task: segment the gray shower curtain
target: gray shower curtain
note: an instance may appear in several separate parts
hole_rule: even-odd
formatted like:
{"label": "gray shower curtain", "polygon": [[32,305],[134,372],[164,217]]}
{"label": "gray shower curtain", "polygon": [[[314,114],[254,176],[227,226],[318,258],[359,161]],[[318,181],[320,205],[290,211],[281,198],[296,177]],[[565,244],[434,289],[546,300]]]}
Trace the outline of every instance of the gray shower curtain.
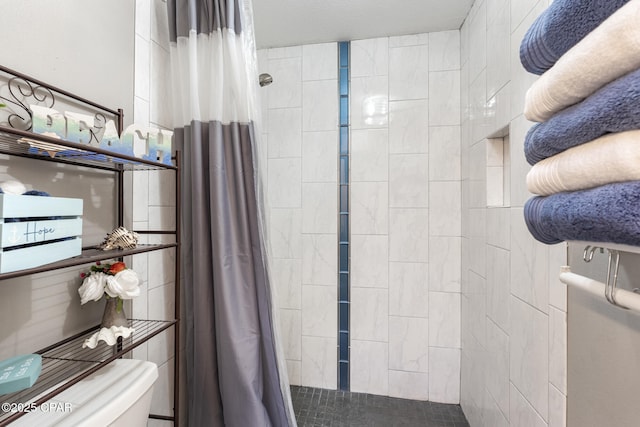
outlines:
{"label": "gray shower curtain", "polygon": [[167,4],[171,42],[171,63],[176,147],[182,151],[183,262],[185,301],[186,356],[188,416],[190,426],[230,426],[247,427],[295,425],[282,354],[278,340],[264,241],[259,176],[256,165],[257,72],[250,0],[169,0]]}

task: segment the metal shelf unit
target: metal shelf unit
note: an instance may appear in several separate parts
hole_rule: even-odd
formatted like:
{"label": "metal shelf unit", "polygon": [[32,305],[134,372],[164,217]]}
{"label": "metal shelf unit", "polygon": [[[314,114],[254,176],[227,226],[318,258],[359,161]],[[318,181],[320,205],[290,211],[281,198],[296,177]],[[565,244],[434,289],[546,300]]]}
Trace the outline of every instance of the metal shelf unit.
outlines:
{"label": "metal shelf unit", "polygon": [[[155,169],[170,170],[174,172],[176,188],[175,201],[176,226],[174,230],[138,231],[142,234],[174,235],[174,243],[154,244],[140,244],[135,249],[105,251],[92,247],[84,248],[81,255],[49,264],[13,272],[0,274],[2,280],[111,259],[121,259],[126,256],[171,248],[175,248],[175,315],[173,320],[128,320],[135,332],[127,339],[120,338],[117,344],[111,347],[101,342],[95,349],[82,348],[83,341],[99,329],[99,324],[36,352],[42,356],[42,371],[36,383],[29,389],[2,396],[2,402],[41,404],[157,335],[170,328],[174,327],[174,359],[173,416],[156,415],[150,414],[150,418],[173,421],[176,427],[179,423],[179,416],[180,314],[180,195],[179,152],[172,158],[174,165],[118,154],[99,148],[96,141],[92,144],[79,144],[30,132],[32,114],[25,98],[30,98],[51,108],[55,104],[56,96],[96,112],[96,116],[114,118],[119,135],[123,129],[123,111],[108,108],[0,65],[0,80],[6,81],[10,96],[0,96],[0,103],[5,103],[14,111],[0,127],[0,154],[15,156],[109,171],[115,174],[118,200],[117,225],[124,225],[124,172]],[[6,426],[26,412],[6,413],[0,412],[0,427]]]}

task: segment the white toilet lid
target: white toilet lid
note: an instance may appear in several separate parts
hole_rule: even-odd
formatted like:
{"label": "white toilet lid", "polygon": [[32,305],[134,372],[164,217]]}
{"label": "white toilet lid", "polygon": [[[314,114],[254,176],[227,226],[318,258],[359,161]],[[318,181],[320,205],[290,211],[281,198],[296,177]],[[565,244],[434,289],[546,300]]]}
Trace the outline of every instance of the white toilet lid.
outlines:
{"label": "white toilet lid", "polygon": [[152,387],[158,376],[157,365],[151,362],[131,359],[117,359],[53,398],[36,411],[28,413],[11,424],[12,427],[54,426],[81,426],[92,427],[109,425],[128,409],[147,391]]}

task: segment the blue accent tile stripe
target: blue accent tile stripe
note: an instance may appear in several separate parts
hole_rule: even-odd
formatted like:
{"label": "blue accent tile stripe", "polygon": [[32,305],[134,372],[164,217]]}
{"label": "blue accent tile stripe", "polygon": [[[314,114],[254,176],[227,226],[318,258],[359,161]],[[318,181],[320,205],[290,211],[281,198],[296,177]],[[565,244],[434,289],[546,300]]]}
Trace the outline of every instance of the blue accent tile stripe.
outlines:
{"label": "blue accent tile stripe", "polygon": [[350,273],[349,250],[350,245],[349,232],[349,103],[350,42],[339,42],[338,46],[339,66],[338,72],[339,84],[339,198],[339,249],[338,330],[338,386],[340,390],[349,391],[350,387],[350,344],[349,328],[350,306]]}

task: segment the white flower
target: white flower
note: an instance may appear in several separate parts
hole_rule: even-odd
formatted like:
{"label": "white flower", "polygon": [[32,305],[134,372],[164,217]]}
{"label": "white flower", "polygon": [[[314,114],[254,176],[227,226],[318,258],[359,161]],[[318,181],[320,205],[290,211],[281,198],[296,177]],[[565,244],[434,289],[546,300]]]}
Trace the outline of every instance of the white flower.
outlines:
{"label": "white flower", "polygon": [[121,271],[114,276],[107,276],[105,290],[110,297],[119,297],[122,299],[132,299],[140,294],[139,281],[137,274],[132,269],[126,269]]}
{"label": "white flower", "polygon": [[77,290],[81,298],[81,304],[85,304],[87,302],[92,300],[95,301],[99,300],[104,294],[107,275],[101,272],[96,272],[87,276],[84,280],[82,286]]}

